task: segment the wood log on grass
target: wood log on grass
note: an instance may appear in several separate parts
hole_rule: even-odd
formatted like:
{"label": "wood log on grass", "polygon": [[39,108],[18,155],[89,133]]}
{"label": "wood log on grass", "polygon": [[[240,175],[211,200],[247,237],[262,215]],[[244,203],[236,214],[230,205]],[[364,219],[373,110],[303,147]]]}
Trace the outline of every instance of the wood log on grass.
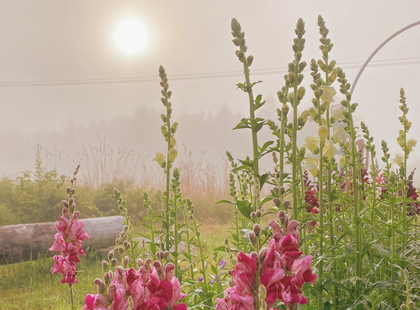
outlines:
{"label": "wood log on grass", "polygon": [[[0,264],[4,264],[29,260],[36,259],[40,256],[44,256],[49,255],[49,249],[53,244],[54,240],[54,236],[57,232],[53,222],[46,223],[25,224],[0,226]],[[113,216],[109,217],[102,217],[98,218],[82,219],[85,231],[89,234],[89,238],[83,242],[83,247],[85,252],[107,247],[114,245],[116,239],[123,228],[124,217],[120,216]]]}

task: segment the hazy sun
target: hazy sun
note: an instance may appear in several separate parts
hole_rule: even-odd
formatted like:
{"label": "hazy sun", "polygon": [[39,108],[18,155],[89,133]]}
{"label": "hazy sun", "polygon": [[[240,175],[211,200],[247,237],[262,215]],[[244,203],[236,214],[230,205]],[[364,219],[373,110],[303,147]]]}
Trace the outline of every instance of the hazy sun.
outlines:
{"label": "hazy sun", "polygon": [[148,35],[145,27],[137,20],[133,19],[129,19],[124,21],[119,24],[115,32],[114,38],[117,46],[123,52],[132,54],[138,52],[144,48],[147,43]]}

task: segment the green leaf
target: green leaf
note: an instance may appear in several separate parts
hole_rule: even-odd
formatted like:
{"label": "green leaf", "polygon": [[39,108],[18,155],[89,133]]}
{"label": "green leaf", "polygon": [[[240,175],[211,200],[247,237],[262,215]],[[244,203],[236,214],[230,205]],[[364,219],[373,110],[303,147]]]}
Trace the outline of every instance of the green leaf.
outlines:
{"label": "green leaf", "polygon": [[269,173],[265,173],[259,177],[260,187],[261,189],[265,183],[270,175]]}
{"label": "green leaf", "polygon": [[241,213],[243,215],[247,218],[251,220],[251,218],[250,213],[254,211],[252,207],[251,206],[250,202],[246,201],[237,200],[236,204],[238,208],[238,209]]}
{"label": "green leaf", "polygon": [[242,164],[251,168],[253,168],[254,164],[253,161],[249,160],[239,160]]}
{"label": "green leaf", "polygon": [[217,202],[214,204],[219,204],[226,203],[235,205],[235,202],[234,202],[227,200],[221,200]]}
{"label": "green leaf", "polygon": [[246,118],[242,118],[241,120],[232,130],[240,129],[251,128],[249,120]]}
{"label": "green leaf", "polygon": [[268,147],[274,143],[274,141],[267,141],[263,146],[258,149],[260,149],[260,153],[263,153]]}
{"label": "green leaf", "polygon": [[213,249],[213,251],[220,251],[225,252],[225,246],[220,246],[218,247]]}

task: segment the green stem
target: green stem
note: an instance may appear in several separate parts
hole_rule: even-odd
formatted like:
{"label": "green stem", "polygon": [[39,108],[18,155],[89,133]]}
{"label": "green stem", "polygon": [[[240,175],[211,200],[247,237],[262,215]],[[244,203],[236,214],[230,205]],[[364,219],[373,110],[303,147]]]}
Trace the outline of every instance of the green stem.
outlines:
{"label": "green stem", "polygon": [[[293,207],[293,219],[298,221],[298,197],[297,199],[298,185],[299,181],[297,177],[297,166],[298,162],[297,157],[297,141],[298,119],[298,115],[297,106],[298,106],[297,97],[298,85],[296,81],[294,84],[293,103],[293,113],[292,136],[292,185]],[[295,68],[295,73],[294,71],[295,76],[298,76],[298,71],[299,63],[300,62],[296,61]]]}
{"label": "green stem", "polygon": [[253,154],[253,172],[255,177],[259,177],[259,155],[257,135],[256,126],[255,115],[255,111],[254,98],[250,80],[250,74],[249,67],[245,61],[243,65],[244,69],[244,72],[246,83],[247,90],[249,101],[250,119],[252,136]]}
{"label": "green stem", "polygon": [[203,250],[200,237],[200,232],[199,234],[197,223],[195,219],[193,219],[194,229],[195,234],[197,239],[197,244],[199,249],[202,272],[203,277],[204,289],[204,296],[207,296],[208,289],[207,284],[207,279],[205,267],[205,258],[203,252]]}
{"label": "green stem", "polygon": [[166,238],[165,250],[169,251],[170,247],[170,208],[169,204],[170,198],[170,178],[171,164],[169,160],[169,153],[171,146],[170,142],[171,136],[170,115],[171,114],[167,113],[167,140],[166,173],[166,193],[165,210],[166,230],[166,234],[165,238]]}

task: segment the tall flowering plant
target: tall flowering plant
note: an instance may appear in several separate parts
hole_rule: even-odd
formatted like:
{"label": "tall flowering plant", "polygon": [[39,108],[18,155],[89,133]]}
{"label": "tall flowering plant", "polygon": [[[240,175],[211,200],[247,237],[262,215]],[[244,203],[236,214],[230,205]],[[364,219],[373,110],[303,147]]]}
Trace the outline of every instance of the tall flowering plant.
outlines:
{"label": "tall flowering plant", "polygon": [[[181,293],[181,283],[175,275],[175,264],[168,262],[170,251],[160,251],[156,252],[157,261],[153,261],[150,257],[146,259],[143,251],[142,258],[133,256],[127,256],[130,249],[135,249],[138,244],[131,239],[131,233],[134,223],[128,214],[125,201],[118,190],[114,189],[114,193],[120,210],[123,211],[126,219],[124,228],[116,242],[116,246],[108,253],[108,260],[102,261],[102,267],[105,272],[102,280],[98,278],[93,281],[97,286],[97,294],[90,294],[86,295],[83,310],[124,310],[128,309],[135,310],[187,310],[186,304],[179,303],[186,295]],[[111,269],[115,266],[115,270]]]}
{"label": "tall flowering plant", "polygon": [[81,262],[80,261],[79,255],[85,255],[82,246],[83,241],[90,236],[83,230],[84,223],[78,220],[80,212],[76,210],[76,205],[73,196],[75,192],[74,185],[80,166],[77,166],[71,180],[71,187],[67,187],[67,191],[69,199],[61,201],[62,207],[62,214],[59,222],[54,225],[58,231],[55,235],[55,240],[53,246],[48,250],[55,252],[56,250],[60,254],[53,257],[55,263],[51,270],[52,274],[59,273],[63,276],[61,281],[64,285],[66,283],[70,286],[71,301],[72,307],[74,303],[73,290],[73,284],[78,282],[76,277],[77,275],[76,264]]}
{"label": "tall flowering plant", "polygon": [[[271,309],[280,300],[289,309],[295,309],[296,304],[307,304],[309,300],[302,295],[302,286],[306,283],[315,283],[317,276],[311,271],[312,255],[301,257],[302,253],[299,249],[299,222],[295,220],[290,221],[288,216],[282,211],[279,211],[280,224],[276,221],[272,220],[269,224],[272,230],[273,235],[269,243],[269,247],[262,248],[257,256],[257,253],[246,254],[242,252],[238,252],[238,260],[232,273],[234,285],[226,290],[225,295],[223,299],[217,299],[216,310],[233,310],[244,309],[248,310],[261,309]],[[250,233],[250,239],[259,237],[260,228],[259,225],[254,225],[254,231]],[[262,284],[258,287],[258,283]]]}

